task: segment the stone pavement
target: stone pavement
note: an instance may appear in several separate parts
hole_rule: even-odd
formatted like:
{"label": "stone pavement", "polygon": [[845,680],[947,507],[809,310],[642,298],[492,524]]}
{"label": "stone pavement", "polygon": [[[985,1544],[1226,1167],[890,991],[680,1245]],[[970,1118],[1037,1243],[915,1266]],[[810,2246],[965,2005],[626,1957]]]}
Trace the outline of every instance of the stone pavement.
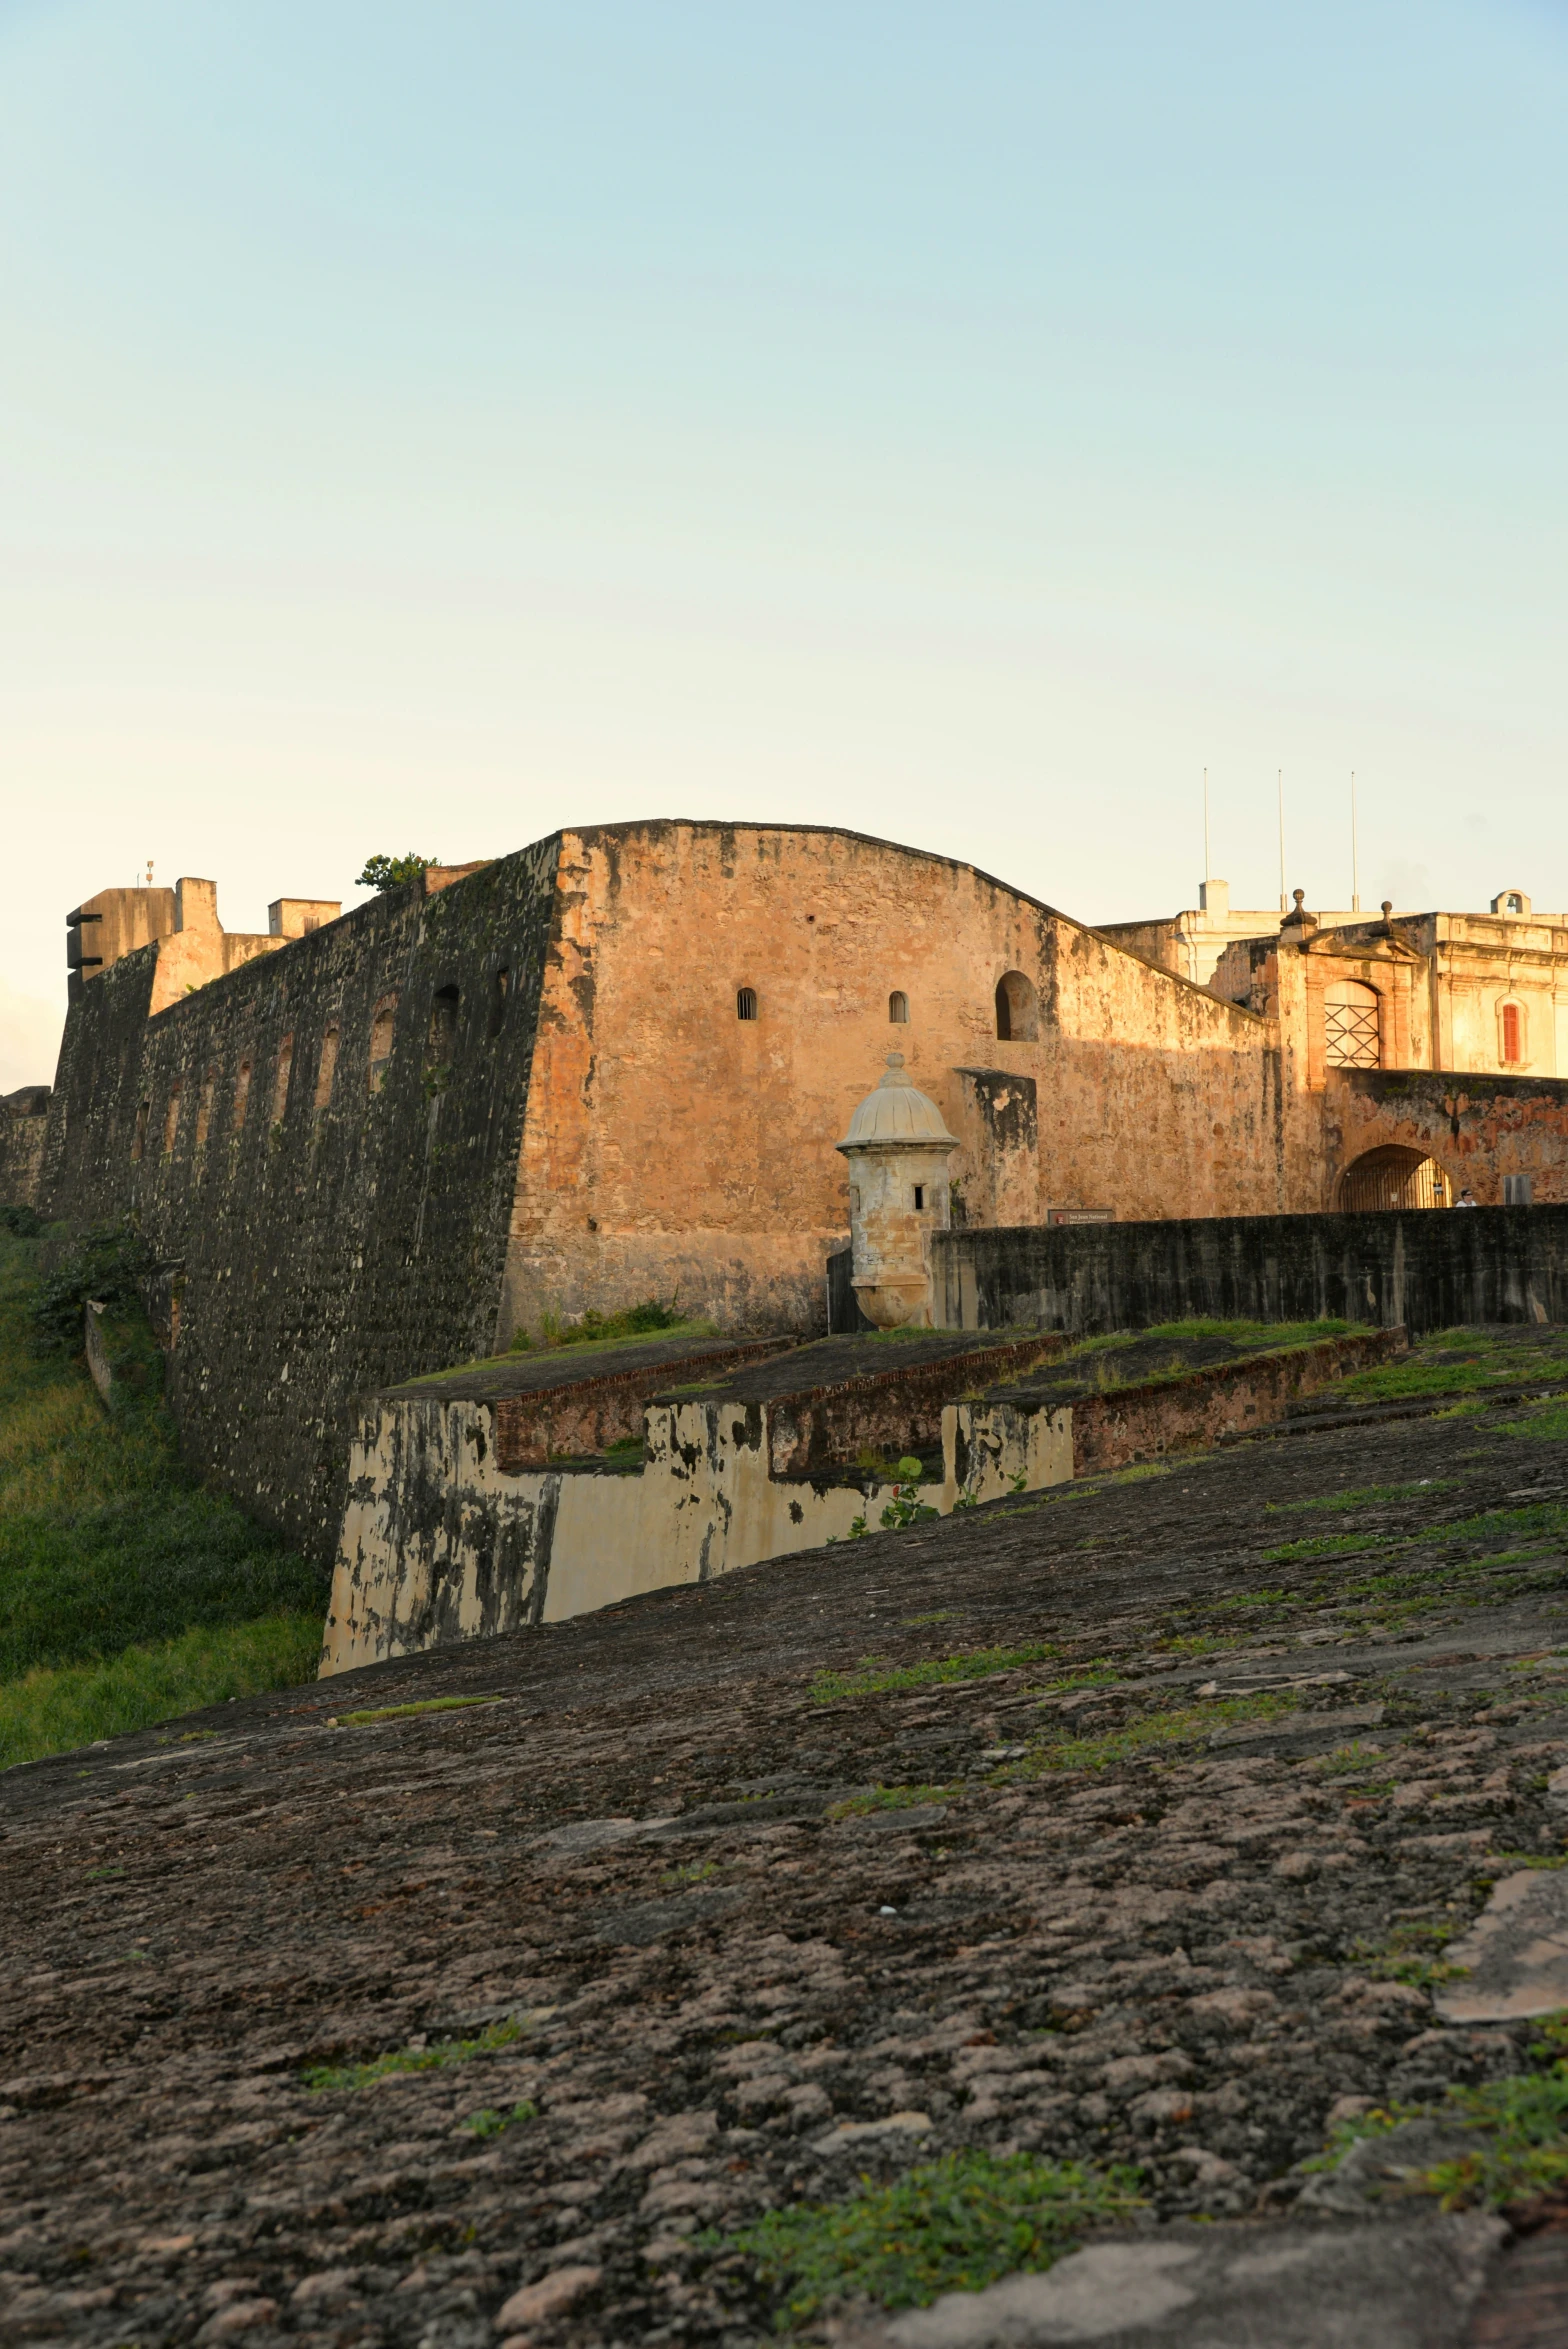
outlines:
{"label": "stone pavement", "polygon": [[[26,2343],[484,2349],[497,2342],[750,2344],[771,2337],[773,2304],[748,2261],[702,2238],[961,2147],[1139,2167],[1146,2209],[1055,2267],[918,2311],[839,2307],[814,2336],[904,2349],[1085,2340],[1149,2349],[1516,2349],[1568,2339],[1568,2240],[1555,2209],[1443,2212],[1418,2183],[1454,2133],[1426,2119],[1311,2171],[1333,2124],[1390,2098],[1417,2106],[1524,2069],[1561,1967],[1560,1856],[1568,1743],[1568,1471],[1518,1401],[1491,1411],[1298,1432],[796,1558],[547,1629],[381,1666],[9,1774],[1,1787],[0,2326]],[[323,2088],[307,2072],[438,2053],[457,2041],[467,2056]],[[963,1656],[960,1679],[918,1681],[890,1670]],[[481,1697],[491,1701],[356,1722],[351,1712]]]}

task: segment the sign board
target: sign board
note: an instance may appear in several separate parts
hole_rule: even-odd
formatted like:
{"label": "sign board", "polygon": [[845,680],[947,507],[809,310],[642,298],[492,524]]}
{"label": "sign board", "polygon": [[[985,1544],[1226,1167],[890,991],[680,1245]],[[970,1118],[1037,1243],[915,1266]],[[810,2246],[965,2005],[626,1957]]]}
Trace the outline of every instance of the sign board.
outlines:
{"label": "sign board", "polygon": [[1044,1221],[1048,1227],[1113,1223],[1116,1211],[1111,1208],[1047,1207]]}

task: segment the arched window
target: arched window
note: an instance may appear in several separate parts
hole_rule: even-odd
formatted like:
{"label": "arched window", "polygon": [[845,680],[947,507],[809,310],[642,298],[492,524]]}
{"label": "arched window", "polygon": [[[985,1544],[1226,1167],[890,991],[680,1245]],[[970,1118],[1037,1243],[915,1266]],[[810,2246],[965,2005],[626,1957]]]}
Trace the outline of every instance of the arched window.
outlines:
{"label": "arched window", "polygon": [[1325,1002],[1325,1028],[1326,1058],[1329,1066],[1377,1068],[1380,1064],[1380,1001],[1377,991],[1368,985],[1350,980],[1337,980],[1327,988]]}
{"label": "arched window", "polygon": [[758,1017],[758,999],[756,991],[746,985],[737,990],[736,1005],[736,1016],[739,1021],[756,1021]]}
{"label": "arched window", "polygon": [[511,982],[510,966],[502,965],[493,972],[490,985],[490,999],[488,1021],[488,1033],[492,1038],[498,1035],[504,1023]]}
{"label": "arched window", "polygon": [[1510,892],[1507,897],[1506,910],[1511,913],[1519,913],[1523,911],[1523,903],[1522,896],[1516,892]]}
{"label": "arched window", "polygon": [[394,992],[379,999],[373,1011],[369,1055],[368,1086],[372,1094],[381,1091],[392,1052],[398,996]]}
{"label": "arched window", "polygon": [[1526,1060],[1524,1007],[1520,1003],[1510,1001],[1499,1005],[1499,1057],[1503,1065],[1520,1065]]}
{"label": "arched window", "polygon": [[1037,1035],[1037,997],[1033,985],[1022,972],[1012,971],[1003,975],[995,987],[996,1035],[1001,1040],[1035,1040]]}
{"label": "arched window", "polygon": [[292,1032],[281,1038],[274,1075],[272,1110],[272,1124],[277,1127],[283,1120],[287,1104],[292,1062]]}
{"label": "arched window", "polygon": [[893,990],[889,997],[888,1015],[891,1024],[908,1024],[909,1016],[908,997],[903,991]]}
{"label": "arched window", "polygon": [[449,1066],[455,1056],[458,1036],[460,992],[454,984],[437,989],[432,1001],[426,1059],[426,1073]]}
{"label": "arched window", "polygon": [[339,1027],[333,1023],[324,1030],[320,1052],[314,1100],[314,1107],[319,1110],[328,1107],[331,1101],[339,1046]]}

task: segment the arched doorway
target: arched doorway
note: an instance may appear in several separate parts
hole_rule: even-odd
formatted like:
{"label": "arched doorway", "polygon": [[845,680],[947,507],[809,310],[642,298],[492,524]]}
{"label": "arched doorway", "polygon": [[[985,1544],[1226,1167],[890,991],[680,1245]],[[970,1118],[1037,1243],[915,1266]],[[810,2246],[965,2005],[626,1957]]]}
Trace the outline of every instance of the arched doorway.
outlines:
{"label": "arched doorway", "polygon": [[1343,1213],[1415,1208],[1445,1207],[1450,1204],[1450,1187],[1444,1171],[1435,1160],[1412,1148],[1389,1145],[1367,1152],[1351,1163],[1340,1179],[1338,1205]]}
{"label": "arched doorway", "polygon": [[1353,980],[1338,980],[1327,987],[1325,999],[1325,1033],[1326,1059],[1329,1066],[1376,1068],[1380,1063],[1380,1000],[1375,988]]}

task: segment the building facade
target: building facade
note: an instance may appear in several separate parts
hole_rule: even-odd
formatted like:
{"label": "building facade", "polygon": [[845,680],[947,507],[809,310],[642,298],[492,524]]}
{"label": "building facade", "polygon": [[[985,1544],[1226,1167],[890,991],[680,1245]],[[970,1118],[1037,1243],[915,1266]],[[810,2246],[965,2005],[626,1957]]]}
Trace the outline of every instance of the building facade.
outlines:
{"label": "building facade", "polygon": [[223,932],[211,883],[100,894],[71,916],[73,991],[37,1187],[44,1212],[80,1224],[131,1215],[157,1250],[171,1396],[193,1458],[308,1547],[328,1551],[341,1515],[354,1401],[380,1388],[506,1348],[521,1330],[658,1295],[735,1333],[822,1329],[827,1259],[849,1235],[849,1168],[836,1147],[892,1046],[952,1137],[945,1203],[958,1226],[1028,1226],[1065,1212],[1150,1220],[1332,1210],[1361,1162],[1426,1167],[1486,1202],[1523,1178],[1538,1199],[1568,1197],[1568,1085],[1534,1060],[1485,1062],[1461,1085],[1442,1055],[1517,1034],[1534,1055],[1568,959],[1568,934],[1530,918],[1426,916],[1328,931],[1303,911],[1268,938],[1233,944],[1204,988],[970,866],[830,828],[658,821],[568,830],[481,866],[438,869],[343,916],[315,900],[279,900],[265,937]]}

